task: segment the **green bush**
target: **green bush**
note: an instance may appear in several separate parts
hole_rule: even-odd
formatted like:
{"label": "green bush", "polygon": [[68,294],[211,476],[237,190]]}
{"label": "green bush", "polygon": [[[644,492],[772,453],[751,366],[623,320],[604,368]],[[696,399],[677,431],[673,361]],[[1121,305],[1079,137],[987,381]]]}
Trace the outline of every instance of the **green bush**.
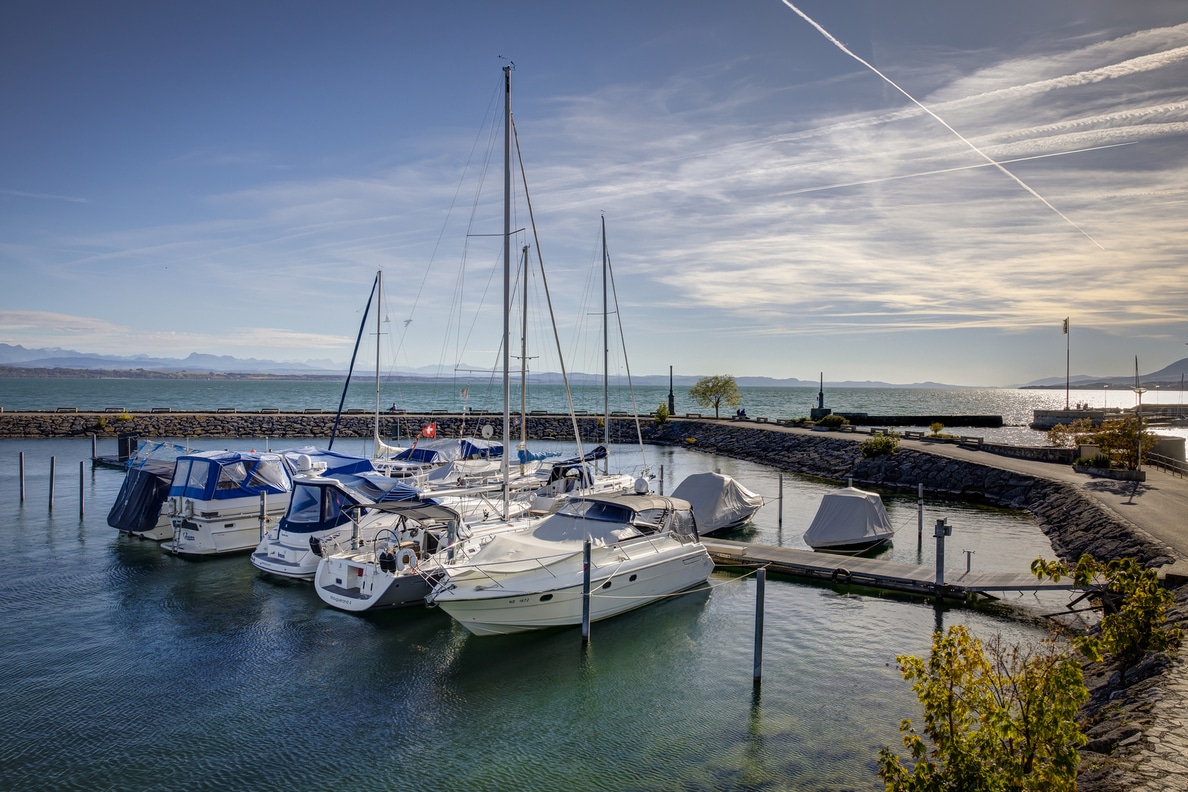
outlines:
{"label": "green bush", "polygon": [[848,419],[838,414],[830,414],[818,419],[815,423],[816,425],[831,428],[836,428],[849,423]]}
{"label": "green bush", "polygon": [[669,419],[670,415],[667,405],[661,402],[654,414],[654,419],[657,424],[663,424]]}
{"label": "green bush", "polygon": [[934,422],[930,424],[930,429],[933,436],[940,436],[942,431],[944,427],[943,423],[939,422]]}
{"label": "green bush", "polygon": [[861,444],[861,453],[863,457],[867,458],[894,454],[898,451],[899,435],[894,433],[880,435],[874,435]]}
{"label": "green bush", "polygon": [[1111,468],[1111,458],[1103,453],[1099,453],[1091,457],[1086,457],[1078,458],[1075,463],[1077,466],[1099,468]]}

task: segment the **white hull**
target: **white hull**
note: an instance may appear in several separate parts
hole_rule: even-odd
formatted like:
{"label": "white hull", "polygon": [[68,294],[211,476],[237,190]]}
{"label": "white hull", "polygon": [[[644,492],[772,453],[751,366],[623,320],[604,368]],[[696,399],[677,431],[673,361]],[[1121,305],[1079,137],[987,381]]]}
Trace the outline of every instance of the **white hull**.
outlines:
{"label": "white hull", "polygon": [[[267,526],[261,526],[258,500],[254,502],[254,510],[239,499],[218,502],[219,511],[208,511],[211,504],[194,500],[192,508],[185,508],[194,515],[176,514],[172,517],[172,538],[162,544],[162,550],[177,555],[197,557],[248,552],[257,547]],[[284,515],[289,497],[272,496],[268,501],[265,522],[274,522]]]}
{"label": "white hull", "polygon": [[308,533],[290,535],[284,534],[274,540],[267,537],[258,543],[250,558],[251,563],[261,571],[281,577],[302,580],[312,580],[321,557],[314,554],[310,546],[309,540],[312,535]]}
{"label": "white hull", "polygon": [[344,611],[356,612],[423,605],[427,594],[432,590],[436,575],[425,575],[405,570],[393,572],[382,570],[374,561],[374,554],[370,551],[352,556],[334,556],[320,560],[314,580],[316,593],[326,604]]}
{"label": "white hull", "polygon": [[[565,571],[553,570],[559,585],[515,592],[510,581],[503,580],[497,588],[489,578],[443,585],[431,596],[431,604],[439,606],[475,635],[511,634],[553,627],[579,625],[582,620],[581,556],[575,562],[567,562]],[[713,564],[703,546],[697,543],[682,546],[683,552],[654,552],[626,560],[614,551],[599,564],[596,551],[592,561],[590,611],[591,622],[609,618],[703,583],[713,570]],[[539,583],[540,576],[531,576]]]}

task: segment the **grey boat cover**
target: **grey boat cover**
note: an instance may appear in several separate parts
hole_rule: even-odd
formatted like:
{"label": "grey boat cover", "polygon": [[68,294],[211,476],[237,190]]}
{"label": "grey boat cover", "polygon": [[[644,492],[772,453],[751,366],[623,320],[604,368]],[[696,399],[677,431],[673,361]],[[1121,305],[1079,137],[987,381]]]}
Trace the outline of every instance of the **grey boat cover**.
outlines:
{"label": "grey boat cover", "polygon": [[712,472],[691,474],[677,486],[671,495],[686,500],[691,504],[697,524],[699,534],[704,535],[740,526],[752,517],[764,502],[762,496],[752,492],[728,475]]}
{"label": "grey boat cover", "polygon": [[825,495],[809,528],[803,536],[804,542],[814,549],[825,549],[861,545],[872,545],[891,537],[894,531],[879,495],[852,487],[848,487]]}

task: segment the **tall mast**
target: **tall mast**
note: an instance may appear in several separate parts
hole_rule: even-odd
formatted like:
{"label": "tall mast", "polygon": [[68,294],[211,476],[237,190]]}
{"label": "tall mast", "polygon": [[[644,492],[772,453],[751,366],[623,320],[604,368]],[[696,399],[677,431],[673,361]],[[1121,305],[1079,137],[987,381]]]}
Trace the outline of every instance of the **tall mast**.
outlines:
{"label": "tall mast", "polygon": [[[610,422],[609,399],[609,349],[608,332],[609,320],[607,298],[607,253],[605,227],[605,215],[601,219],[602,255],[603,328],[604,356],[604,445],[609,449],[609,426]],[[609,455],[604,460],[604,473],[608,473],[609,469]]]}
{"label": "tall mast", "polygon": [[504,482],[503,491],[503,518],[508,520],[510,512],[509,481],[509,460],[510,416],[509,412],[510,392],[509,370],[510,366],[510,290],[511,190],[511,69],[510,64],[503,68],[505,79],[504,178],[504,277],[503,300],[503,450],[501,468]]}
{"label": "tall mast", "polygon": [[[520,447],[523,451],[525,457],[527,452],[526,439],[526,423],[527,417],[526,402],[528,362],[527,351],[528,291],[527,275],[528,269],[528,245],[524,245],[522,250],[523,254],[523,264],[522,275],[523,279],[521,357],[521,430]],[[524,473],[526,459],[521,457],[520,464],[520,474]]]}
{"label": "tall mast", "polygon": [[379,440],[380,436],[379,427],[380,405],[380,349],[382,306],[382,270],[378,270],[377,275],[376,333],[375,402],[374,432],[375,444],[373,454],[377,459],[380,455]]}

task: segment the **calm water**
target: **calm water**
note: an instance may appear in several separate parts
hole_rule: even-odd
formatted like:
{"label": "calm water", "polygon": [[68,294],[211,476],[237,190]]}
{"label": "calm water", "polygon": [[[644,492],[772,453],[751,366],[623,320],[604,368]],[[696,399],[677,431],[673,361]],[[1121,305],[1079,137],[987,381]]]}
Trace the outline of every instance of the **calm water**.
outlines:
{"label": "calm water", "polygon": [[[326,608],[306,584],[278,583],[257,574],[244,556],[194,563],[163,555],[155,543],[122,538],[104,521],[123,474],[84,466],[85,517],[79,518],[79,461],[90,455],[90,440],[0,441],[0,590],[5,616],[0,655],[0,789],[45,790],[515,789],[520,790],[876,790],[875,759],[879,746],[896,743],[900,718],[920,718],[914,697],[893,666],[896,653],[926,654],[936,624],[968,623],[982,637],[1001,632],[1012,640],[1039,637],[1042,630],[1023,616],[1052,609],[1029,595],[1003,610],[935,612],[928,604],[770,579],[767,586],[763,686],[759,698],[751,696],[754,578],[715,573],[711,590],[682,596],[593,626],[591,650],[583,654],[577,628],[498,638],[473,638],[438,610],[416,609],[361,618]],[[784,477],[783,527],[779,526],[778,475],[765,467],[681,449],[648,449],[650,466],[664,468],[666,492],[688,473],[720,468],[768,498],[754,525],[732,538],[797,546],[828,483]],[[974,568],[1019,570],[1051,548],[1027,515],[928,501],[924,526],[946,516],[955,529],[946,551],[950,569],[963,568],[970,549]],[[892,558],[932,563],[930,537],[917,555],[915,500],[885,497],[897,535]],[[57,459],[57,491],[52,515],[48,513],[49,457]],[[615,467],[628,470],[639,463],[637,450],[615,449]],[[26,458],[26,503],[18,499],[18,455]],[[252,448],[254,441],[219,441],[217,447]],[[114,452],[114,441],[102,441],[99,453]]]}
{"label": "calm water", "polygon": [[[252,412],[263,408],[336,410],[343,393],[341,382],[145,380],[61,379],[56,380],[0,378],[0,407],[9,410],[53,409],[62,406],[101,410],[110,407],[145,410],[154,407],[206,410],[229,407]],[[826,390],[826,405],[836,411],[854,411],[872,414],[1002,415],[1005,428],[975,430],[989,441],[1029,445],[1045,445],[1045,434],[1027,428],[1035,409],[1064,408],[1064,390],[839,388]],[[381,409],[397,406],[410,411],[446,410],[457,411],[466,406],[474,410],[502,411],[502,381],[461,379],[453,383],[382,383],[380,397]],[[806,417],[818,394],[814,388],[744,387],[742,404],[749,416],[776,419]],[[668,386],[635,388],[633,409],[632,393],[625,380],[607,389],[610,412],[648,414],[667,400]],[[557,385],[530,386],[527,409],[567,412],[565,389]],[[1069,403],[1086,402],[1093,406],[1134,407],[1136,398],[1132,392],[1070,391]],[[573,387],[574,409],[598,415],[603,411],[604,397],[602,386]],[[376,405],[374,380],[354,381],[344,407],[373,411]],[[691,412],[711,415],[713,411],[692,403],[687,388],[674,388],[677,415]],[[1150,391],[1144,395],[1144,405],[1180,403],[1180,391]],[[520,390],[513,387],[513,409],[519,411]],[[1188,428],[1161,431],[1188,437]]]}

